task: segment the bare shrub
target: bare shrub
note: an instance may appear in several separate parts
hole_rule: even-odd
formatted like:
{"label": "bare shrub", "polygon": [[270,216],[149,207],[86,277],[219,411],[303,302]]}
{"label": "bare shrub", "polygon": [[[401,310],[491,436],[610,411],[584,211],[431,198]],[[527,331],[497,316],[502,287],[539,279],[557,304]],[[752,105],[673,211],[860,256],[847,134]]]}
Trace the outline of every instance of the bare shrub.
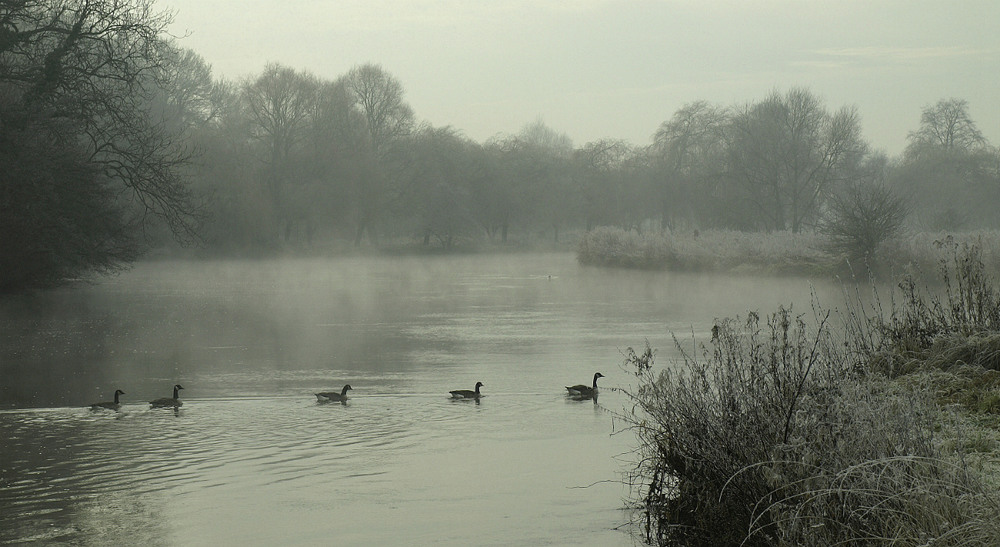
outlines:
{"label": "bare shrub", "polygon": [[903,223],[910,210],[903,200],[882,184],[859,184],[850,186],[843,194],[833,195],[828,205],[829,209],[828,217],[819,230],[828,238],[828,249],[834,256],[842,256],[857,262],[874,260],[875,254],[882,244],[901,234]]}
{"label": "bare shrub", "polygon": [[743,321],[728,319],[718,322],[700,357],[684,352],[676,367],[653,373],[653,349],[627,352],[625,364],[640,380],[638,390],[629,394],[635,406],[626,418],[639,436],[641,451],[636,473],[645,487],[639,495],[644,510],[646,541],[662,545],[738,545],[931,544],[977,544],[975,539],[1000,532],[997,498],[985,491],[976,477],[946,458],[934,436],[936,411],[931,397],[901,384],[863,373],[843,343],[830,334],[826,314],[817,314],[813,327],[783,307],[764,320],[752,313]]}

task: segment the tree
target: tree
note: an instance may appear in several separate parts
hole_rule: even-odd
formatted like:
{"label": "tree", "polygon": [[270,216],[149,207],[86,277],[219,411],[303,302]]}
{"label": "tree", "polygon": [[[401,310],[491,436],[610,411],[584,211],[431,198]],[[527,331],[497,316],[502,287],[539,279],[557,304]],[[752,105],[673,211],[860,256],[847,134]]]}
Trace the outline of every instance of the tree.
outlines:
{"label": "tree", "polygon": [[749,105],[733,116],[728,149],[729,176],[761,217],[763,227],[770,229],[799,231],[816,216],[827,192],[849,170],[845,168],[865,155],[867,146],[861,137],[860,123],[856,109],[847,106],[830,115],[817,97],[805,89],[795,88],[782,95],[774,91],[762,101]]}
{"label": "tree", "polygon": [[883,155],[874,155],[867,159],[861,169],[862,174],[858,179],[848,183],[843,190],[832,195],[829,201],[827,215],[819,230],[828,238],[829,248],[833,253],[857,261],[872,261],[879,247],[885,242],[900,234],[910,206],[886,184],[890,166],[888,159]]}
{"label": "tree", "polygon": [[474,145],[460,136],[458,132],[449,127],[437,128],[426,126],[413,133],[408,140],[407,151],[411,157],[410,168],[407,175],[411,181],[407,186],[408,192],[405,208],[399,216],[412,215],[417,224],[416,228],[423,236],[425,245],[429,245],[432,236],[445,249],[451,249],[459,237],[467,233],[474,224],[472,219],[470,181]]}
{"label": "tree", "polygon": [[356,107],[354,95],[347,89],[343,78],[333,82],[321,82],[309,126],[307,155],[304,161],[308,164],[307,174],[311,182],[304,209],[310,216],[306,223],[308,227],[312,225],[311,218],[316,216],[318,225],[334,229],[352,229],[352,215],[358,203],[354,198],[359,190],[372,176],[375,160],[364,117]]}
{"label": "tree", "polygon": [[722,216],[733,217],[734,209],[720,190],[730,118],[729,111],[701,100],[685,105],[677,111],[671,119],[662,123],[655,134],[650,151],[656,178],[655,193],[659,205],[662,228],[675,228],[683,219],[693,223],[726,224]]}
{"label": "tree", "polygon": [[164,83],[158,96],[163,121],[174,126],[173,133],[179,133],[204,126],[218,115],[218,93],[222,92],[213,79],[211,67],[201,56],[191,50],[164,46],[162,54],[164,61],[159,70],[159,77]]}
{"label": "tree", "polygon": [[243,95],[249,116],[254,125],[254,137],[263,145],[264,184],[272,204],[274,213],[284,228],[284,239],[289,240],[294,219],[290,185],[298,182],[297,171],[301,164],[292,156],[305,139],[310,116],[314,109],[317,91],[319,84],[315,77],[278,64],[271,63],[267,65],[260,76],[243,84]]}
{"label": "tree", "polygon": [[588,143],[576,151],[576,179],[577,192],[581,197],[586,226],[588,230],[598,225],[615,225],[627,230],[638,228],[648,212],[644,206],[650,202],[642,198],[642,190],[647,190],[636,186],[637,179],[629,168],[634,165],[634,160],[638,152],[627,142],[614,139],[604,139]]}
{"label": "tree", "polygon": [[967,102],[959,99],[941,100],[923,109],[918,130],[908,133],[908,144],[903,156],[903,162],[893,175],[893,186],[913,197],[913,205],[918,221],[930,229],[953,230],[964,228],[995,228],[1000,226],[1000,217],[995,206],[1000,196],[1000,154],[983,136],[969,115]]}
{"label": "tree", "polygon": [[0,290],[13,291],[32,286],[49,286],[93,272],[109,272],[124,267],[141,252],[143,229],[153,217],[161,219],[181,242],[195,239],[197,215],[180,170],[190,158],[174,134],[151,115],[151,104],[159,87],[165,84],[160,72],[170,47],[163,39],[170,15],[153,11],[151,0],[25,0],[0,4],[0,226]]}
{"label": "tree", "polygon": [[484,144],[475,156],[472,164],[471,197],[474,218],[486,233],[490,241],[495,241],[499,233],[502,243],[506,243],[509,229],[517,212],[522,206],[522,201],[517,198],[523,193],[513,172],[512,164],[509,160],[517,153],[517,141],[512,139],[492,139]]}
{"label": "tree", "polygon": [[367,178],[356,188],[355,203],[357,213],[355,245],[359,246],[366,229],[371,234],[378,216],[400,193],[398,188],[392,188],[395,173],[391,170],[392,145],[411,131],[414,123],[413,109],[403,100],[404,91],[401,82],[378,65],[365,64],[353,68],[344,78],[346,89],[354,96],[356,104],[363,116],[373,152],[374,165]]}
{"label": "tree", "polygon": [[907,157],[912,159],[936,149],[951,151],[973,152],[986,147],[988,143],[968,113],[968,104],[965,100],[953,98],[939,100],[935,105],[925,107],[921,114],[920,127],[915,131],[909,133],[907,137],[909,142],[905,153]]}
{"label": "tree", "polygon": [[[513,154],[511,166],[516,170],[511,174],[517,178],[522,190],[522,219],[544,230],[551,229],[554,242],[558,243],[561,227],[578,214],[578,194],[572,189],[573,184],[570,168],[572,164],[573,147],[572,140],[566,135],[548,126],[539,118],[523,127],[514,138],[517,142],[510,149]],[[507,242],[505,230],[503,240]]]}

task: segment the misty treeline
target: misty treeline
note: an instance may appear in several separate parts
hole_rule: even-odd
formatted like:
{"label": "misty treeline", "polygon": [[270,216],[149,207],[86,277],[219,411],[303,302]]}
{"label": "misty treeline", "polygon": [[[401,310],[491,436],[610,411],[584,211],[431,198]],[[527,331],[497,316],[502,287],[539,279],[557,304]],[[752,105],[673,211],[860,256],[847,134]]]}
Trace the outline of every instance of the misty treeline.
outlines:
{"label": "misty treeline", "polygon": [[978,130],[963,99],[947,99],[925,108],[902,156],[890,158],[864,141],[858,112],[852,106],[831,110],[807,88],[776,91],[741,105],[721,106],[695,100],[661,123],[649,143],[642,146],[611,138],[575,146],[567,136],[537,120],[516,133],[476,142],[455,129],[420,121],[406,101],[403,83],[378,64],[360,64],[332,81],[280,64],[267,64],[260,73],[232,81],[216,78],[202,56],[180,47],[165,31],[171,14],[154,11],[151,0],[4,0],[0,14],[0,292],[54,284],[93,272],[110,272],[127,265],[150,247],[195,242],[207,253],[267,255],[279,251],[410,244],[449,249],[458,244],[552,241],[602,225],[642,231],[722,228],[760,231],[819,230],[852,243],[870,231],[893,235],[907,218],[915,226],[938,229],[998,227],[998,151]]}

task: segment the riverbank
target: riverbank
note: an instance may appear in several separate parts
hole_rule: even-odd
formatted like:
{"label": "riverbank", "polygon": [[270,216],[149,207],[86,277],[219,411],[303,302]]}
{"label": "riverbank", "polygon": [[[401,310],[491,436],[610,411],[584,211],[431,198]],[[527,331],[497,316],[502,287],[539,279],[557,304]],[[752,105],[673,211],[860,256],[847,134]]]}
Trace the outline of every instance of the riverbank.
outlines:
{"label": "riverbank", "polygon": [[1000,530],[1000,287],[975,246],[956,246],[942,271],[941,291],[926,292],[910,278],[892,295],[858,297],[836,312],[822,310],[814,303],[812,319],[782,308],[766,317],[751,313],[746,318],[719,320],[697,354],[684,352],[680,363],[654,374],[652,348],[627,353],[626,365],[641,381],[632,397],[636,409],[627,417],[642,441],[636,475],[643,487],[636,500],[644,509],[646,540],[659,545],[831,545],[835,544],[952,545],[993,545]]}
{"label": "riverbank", "polygon": [[973,244],[979,246],[984,264],[1000,269],[1000,233],[993,231],[970,232],[957,234],[925,232],[915,233],[889,241],[881,247],[877,256],[866,264],[863,260],[850,261],[844,257],[831,254],[822,235],[811,233],[773,232],[769,233],[716,230],[677,232],[666,234],[643,234],[612,227],[599,227],[582,236],[577,247],[578,262],[587,265],[640,269],[666,269],[678,271],[711,271],[768,275],[839,276],[850,275],[867,276],[870,270],[889,277],[908,275],[924,278],[935,275],[941,262],[956,245]]}

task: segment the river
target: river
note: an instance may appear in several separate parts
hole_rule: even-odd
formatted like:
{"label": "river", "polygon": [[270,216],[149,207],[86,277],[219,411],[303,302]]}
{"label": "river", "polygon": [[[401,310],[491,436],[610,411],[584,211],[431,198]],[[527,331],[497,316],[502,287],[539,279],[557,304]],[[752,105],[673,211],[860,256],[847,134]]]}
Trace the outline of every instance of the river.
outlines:
{"label": "river", "polygon": [[[571,253],[541,253],[439,257],[363,257],[253,261],[154,261],[99,282],[0,301],[0,543],[52,545],[394,545],[631,545],[628,475],[634,465],[634,438],[620,418],[635,380],[621,365],[626,346],[657,348],[657,367],[670,366],[674,334],[683,341],[708,333],[715,318],[789,305],[807,312],[813,292],[825,304],[841,301],[839,285],[796,278],[755,278],[715,274],[624,271],[579,266]],[[597,370],[604,374],[597,402],[569,399],[563,386],[589,382]],[[173,384],[182,384],[180,409],[150,409],[147,400],[170,396]],[[338,390],[351,384],[348,404],[318,403],[314,392]],[[120,411],[90,411],[89,403],[110,399],[116,388],[124,391]],[[472,387],[483,381],[480,400],[453,401],[448,391]]]}

